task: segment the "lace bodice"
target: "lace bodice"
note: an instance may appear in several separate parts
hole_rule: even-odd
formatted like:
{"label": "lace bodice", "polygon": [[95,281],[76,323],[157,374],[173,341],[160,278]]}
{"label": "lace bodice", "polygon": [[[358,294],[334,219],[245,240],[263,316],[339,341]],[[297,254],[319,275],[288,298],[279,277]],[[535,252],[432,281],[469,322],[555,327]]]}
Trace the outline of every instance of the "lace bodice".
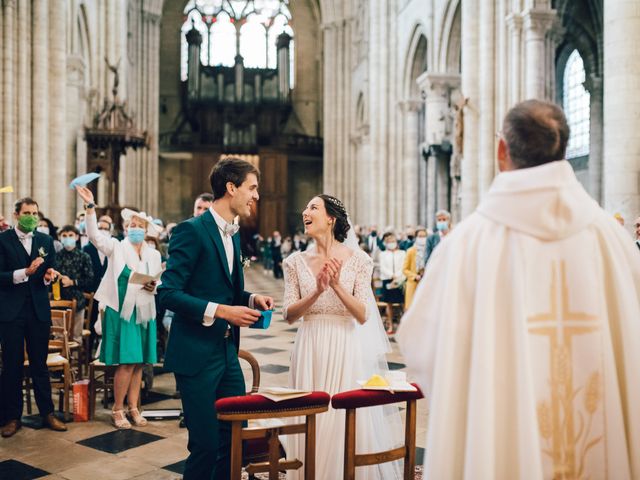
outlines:
{"label": "lace bodice", "polygon": [[[316,288],[316,279],[305,261],[303,252],[296,252],[288,257],[284,262],[284,272],[285,288],[283,306],[283,312],[286,319],[286,311],[289,306],[302,298],[314,292]],[[357,250],[343,265],[340,276],[340,282],[343,287],[361,301],[366,304],[367,289],[371,289],[371,283],[373,263],[369,256],[361,250]],[[349,316],[350,314],[333,289],[328,288],[307,311],[305,315],[323,314]]]}

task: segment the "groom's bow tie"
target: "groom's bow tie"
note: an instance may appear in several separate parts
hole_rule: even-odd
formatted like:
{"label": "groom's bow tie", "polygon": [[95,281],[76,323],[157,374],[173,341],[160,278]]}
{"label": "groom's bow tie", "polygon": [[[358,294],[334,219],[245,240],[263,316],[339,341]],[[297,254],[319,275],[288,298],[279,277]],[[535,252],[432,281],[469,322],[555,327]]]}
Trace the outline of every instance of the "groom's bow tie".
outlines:
{"label": "groom's bow tie", "polygon": [[229,224],[227,223],[223,229],[221,229],[223,234],[229,237],[231,237],[236,234],[239,230],[240,226],[237,224]]}

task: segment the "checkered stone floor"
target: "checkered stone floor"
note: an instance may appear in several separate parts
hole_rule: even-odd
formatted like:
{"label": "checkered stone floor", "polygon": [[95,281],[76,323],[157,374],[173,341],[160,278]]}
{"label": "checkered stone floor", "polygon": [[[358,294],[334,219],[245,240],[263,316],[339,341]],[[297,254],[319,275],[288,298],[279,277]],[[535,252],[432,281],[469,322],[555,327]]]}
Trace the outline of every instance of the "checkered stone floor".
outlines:
{"label": "checkered stone floor", "polygon": [[[112,480],[137,479],[160,480],[181,478],[187,453],[187,429],[181,429],[177,420],[151,421],[147,427],[117,432],[110,424],[109,410],[102,407],[102,399],[98,398],[96,418],[93,422],[68,423],[68,431],[60,433],[41,428],[38,417],[27,418],[26,425],[12,438],[0,440],[0,479],[23,479]],[[287,386],[290,354],[297,327],[286,323],[282,318],[283,281],[274,279],[270,274],[264,274],[261,265],[254,265],[246,271],[246,287],[249,291],[274,296],[276,311],[269,330],[243,330],[241,346],[255,356],[261,367],[261,386]],[[143,401],[145,409],[180,409],[181,405],[176,395],[174,377],[156,367],[152,390]],[[425,400],[418,403],[417,450],[418,463],[422,462],[427,420]],[[392,342],[393,351],[388,358],[392,370],[404,370],[405,366],[396,344]],[[252,372],[245,362],[241,362],[249,386]],[[422,478],[418,472],[415,478]],[[57,406],[57,397],[53,400]]]}

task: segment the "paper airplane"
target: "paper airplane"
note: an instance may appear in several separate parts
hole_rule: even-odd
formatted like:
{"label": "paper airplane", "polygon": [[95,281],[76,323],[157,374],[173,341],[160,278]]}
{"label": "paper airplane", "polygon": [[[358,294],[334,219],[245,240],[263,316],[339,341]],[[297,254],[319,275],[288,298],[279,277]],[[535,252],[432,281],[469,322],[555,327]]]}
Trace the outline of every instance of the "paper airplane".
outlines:
{"label": "paper airplane", "polygon": [[100,178],[100,174],[95,172],[91,172],[93,173],[88,173],[80,176],[76,178],[70,183],[69,188],[73,190],[77,186],[85,186],[93,181],[98,178]]}
{"label": "paper airplane", "polygon": [[10,186],[7,186],[0,188],[0,193],[13,193],[14,191],[13,186],[9,185]]}

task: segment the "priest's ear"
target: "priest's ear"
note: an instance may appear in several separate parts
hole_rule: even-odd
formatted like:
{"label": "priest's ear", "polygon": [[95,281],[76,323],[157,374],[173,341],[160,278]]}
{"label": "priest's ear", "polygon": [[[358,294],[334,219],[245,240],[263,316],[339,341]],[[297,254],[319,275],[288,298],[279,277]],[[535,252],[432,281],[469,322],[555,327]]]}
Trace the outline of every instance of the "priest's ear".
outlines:
{"label": "priest's ear", "polygon": [[500,172],[514,170],[514,166],[511,159],[508,147],[505,140],[503,136],[499,136],[498,150],[497,153],[498,167]]}

